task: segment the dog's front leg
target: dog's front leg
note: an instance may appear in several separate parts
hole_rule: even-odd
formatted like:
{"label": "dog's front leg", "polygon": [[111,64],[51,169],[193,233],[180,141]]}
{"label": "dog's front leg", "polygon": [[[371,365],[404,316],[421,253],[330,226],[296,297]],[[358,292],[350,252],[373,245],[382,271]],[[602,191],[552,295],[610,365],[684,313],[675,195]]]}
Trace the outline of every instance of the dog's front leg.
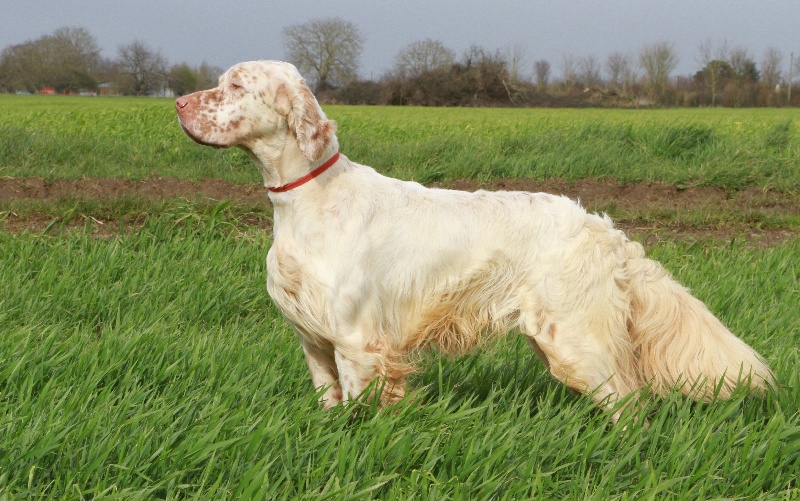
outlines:
{"label": "dog's front leg", "polygon": [[306,361],[314,387],[318,389],[325,387],[326,391],[321,395],[319,400],[325,410],[336,405],[342,401],[343,392],[339,382],[339,374],[332,344],[325,347],[320,347],[303,339],[302,343]]}
{"label": "dog's front leg", "polygon": [[335,349],[335,360],[339,375],[339,380],[341,385],[342,397],[344,402],[357,397],[366,389],[370,382],[378,376],[372,357],[366,353],[350,352],[352,351],[345,352],[339,349]]}

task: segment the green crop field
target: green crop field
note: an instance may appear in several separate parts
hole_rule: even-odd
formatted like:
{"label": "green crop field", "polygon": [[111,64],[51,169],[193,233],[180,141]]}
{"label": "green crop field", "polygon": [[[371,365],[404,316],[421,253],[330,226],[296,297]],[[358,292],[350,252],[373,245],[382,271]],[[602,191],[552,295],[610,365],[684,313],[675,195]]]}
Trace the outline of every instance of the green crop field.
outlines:
{"label": "green crop field", "polygon": [[[396,177],[425,182],[466,178],[488,180],[507,177],[560,178],[612,177],[622,181],[662,181],[685,185],[709,185],[733,188],[752,185],[795,190],[800,186],[800,131],[795,123],[799,117],[797,109],[635,110],[451,109],[325,106],[325,110],[339,124],[341,149],[352,158]],[[49,179],[91,177],[119,177],[137,179],[154,175],[195,179],[215,176],[239,183],[258,181],[258,175],[242,152],[222,152],[197,147],[184,137],[177,123],[171,99],[154,99],[0,96],[0,176],[37,176]]]}
{"label": "green crop field", "polygon": [[[699,405],[677,394],[648,400],[614,427],[609,415],[552,380],[520,335],[513,334],[486,350],[454,360],[431,354],[422,372],[412,378],[413,393],[397,406],[381,410],[366,400],[327,411],[319,410],[298,340],[266,295],[264,261],[271,235],[251,219],[269,220],[270,213],[228,201],[197,202],[179,199],[147,205],[135,200],[104,201],[46,200],[30,203],[0,200],[0,223],[27,212],[86,214],[81,225],[64,226],[65,217],[55,218],[45,231],[0,231],[0,499],[670,499],[800,499],[800,223],[797,218],[800,141],[795,110],[524,110],[325,107],[339,125],[343,153],[393,176],[429,182],[467,178],[487,180],[509,177],[659,181],[685,186],[716,186],[731,194],[749,188],[778,190],[783,219],[743,219],[746,228],[787,232],[787,238],[754,246],[745,239],[663,239],[647,249],[736,333],[765,356],[781,387],[763,397],[738,393],[731,400]],[[0,179],[36,176],[46,179],[181,177],[191,179],[218,177],[237,183],[259,183],[257,171],[240,151],[220,151],[195,145],[181,133],[169,100],[102,99],[0,96]],[[101,235],[91,214],[101,205],[115,214]],[[708,223],[706,216],[680,220],[693,231]]]}

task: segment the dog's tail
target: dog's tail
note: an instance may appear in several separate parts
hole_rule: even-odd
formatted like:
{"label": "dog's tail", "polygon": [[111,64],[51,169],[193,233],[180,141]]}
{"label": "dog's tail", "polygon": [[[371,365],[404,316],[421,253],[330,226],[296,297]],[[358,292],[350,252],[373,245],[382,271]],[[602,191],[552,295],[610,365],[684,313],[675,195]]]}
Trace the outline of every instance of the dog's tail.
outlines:
{"label": "dog's tail", "polygon": [[773,375],[760,355],[751,347],[731,333],[707,308],[702,302],[691,295],[686,288],[677,283],[659,263],[646,258],[640,245],[628,242],[631,303],[630,332],[634,349],[638,359],[639,380],[644,384],[650,384],[653,391],[661,394],[680,386],[683,392],[695,399],[708,401],[714,397],[728,398],[740,383],[761,393],[775,382]]}

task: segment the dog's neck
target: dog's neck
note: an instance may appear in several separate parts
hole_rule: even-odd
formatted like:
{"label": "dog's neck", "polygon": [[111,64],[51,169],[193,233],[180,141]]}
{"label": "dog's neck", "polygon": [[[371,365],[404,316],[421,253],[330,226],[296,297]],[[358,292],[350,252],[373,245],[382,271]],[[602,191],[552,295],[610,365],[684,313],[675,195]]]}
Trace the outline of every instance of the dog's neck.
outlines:
{"label": "dog's neck", "polygon": [[323,174],[328,169],[334,165],[338,161],[340,154],[337,152],[321,165],[305,175],[291,182],[278,187],[269,187],[268,190],[274,193],[280,193],[290,191],[303,185]]}
{"label": "dog's neck", "polygon": [[335,138],[325,149],[320,160],[312,161],[303,154],[293,137],[285,136],[271,141],[263,140],[257,141],[242,147],[259,167],[266,188],[274,188],[286,185],[310,173],[338,152],[338,142]]}

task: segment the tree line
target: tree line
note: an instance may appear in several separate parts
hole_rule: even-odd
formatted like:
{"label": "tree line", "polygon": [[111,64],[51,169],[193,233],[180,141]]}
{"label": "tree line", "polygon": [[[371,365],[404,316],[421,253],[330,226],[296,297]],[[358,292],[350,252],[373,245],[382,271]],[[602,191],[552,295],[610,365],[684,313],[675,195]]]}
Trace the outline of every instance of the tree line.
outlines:
{"label": "tree line", "polygon": [[[283,33],[287,60],[295,64],[312,85],[320,101],[333,103],[444,106],[750,106],[800,105],[800,93],[792,91],[793,74],[800,73],[800,63],[775,48],[769,48],[758,59],[743,47],[707,40],[698,45],[696,73],[689,75],[673,75],[680,59],[671,43],[661,40],[628,53],[614,52],[602,60],[593,55],[578,57],[568,53],[554,63],[544,59],[528,62],[525,46],[515,45],[492,51],[475,44],[459,55],[439,40],[429,39],[415,41],[402,48],[394,57],[392,68],[376,80],[359,79],[358,70],[365,37],[353,23],[337,18],[325,18],[285,27]],[[162,54],[139,41],[118,47],[116,58],[102,59],[97,41],[86,29],[65,27],[41,38],[5,48],[0,55],[0,92],[38,92],[47,86],[58,92],[111,89],[113,93],[127,95],[178,95],[214,86],[222,70],[204,63],[195,67],[185,63],[169,65]]]}
{"label": "tree line", "polygon": [[6,47],[0,54],[0,92],[41,93],[45,88],[57,93],[103,93],[140,96],[175,94],[179,95],[215,86],[222,69],[204,63],[192,67],[187,63],[169,64],[161,53],[139,40],[118,47],[116,57],[108,59],[101,57],[101,50],[95,38],[87,29],[80,27],[63,27],[37,39]]}
{"label": "tree line", "polygon": [[800,96],[792,92],[793,73],[800,73],[800,61],[790,57],[787,77],[783,72],[786,61],[784,54],[774,47],[768,48],[759,61],[745,48],[711,40],[703,41],[698,48],[698,70],[692,75],[674,75],[680,58],[670,42],[660,41],[647,45],[634,52],[614,52],[602,60],[593,55],[581,57],[566,53],[556,65],[545,59],[527,62],[525,46],[515,45],[492,51],[477,45],[471,46],[459,56],[438,40],[428,39],[412,42],[397,53],[391,70],[377,80],[361,80],[357,78],[358,59],[365,38],[353,24],[338,18],[327,18],[291,26],[283,30],[288,57],[315,86],[317,95],[325,101],[352,104],[375,104],[441,106],[714,106],[767,106],[800,105]]}

